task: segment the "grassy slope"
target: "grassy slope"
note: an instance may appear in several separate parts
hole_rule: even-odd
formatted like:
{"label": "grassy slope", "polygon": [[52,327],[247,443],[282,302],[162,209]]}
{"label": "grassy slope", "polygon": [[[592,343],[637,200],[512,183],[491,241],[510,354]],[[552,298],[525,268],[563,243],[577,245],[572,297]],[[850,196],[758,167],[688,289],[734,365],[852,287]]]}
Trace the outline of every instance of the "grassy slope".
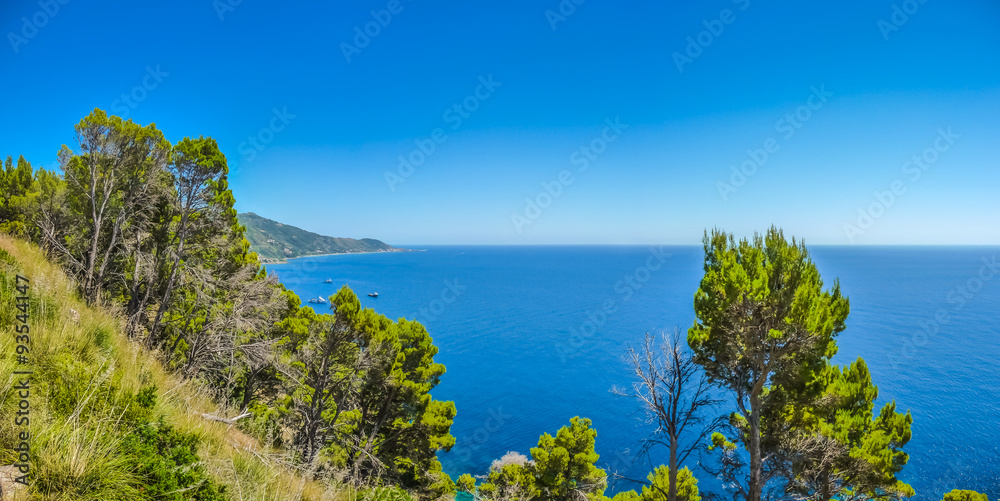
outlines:
{"label": "grassy slope", "polygon": [[240,223],[247,227],[246,237],[250,242],[253,250],[263,259],[270,261],[277,261],[292,258],[311,255],[362,252],[380,252],[398,250],[380,241],[368,238],[359,240],[347,238],[339,238],[324,236],[262,217],[251,212],[239,214]]}
{"label": "grassy slope", "polygon": [[125,458],[130,453],[121,446],[121,420],[139,389],[153,385],[157,388],[155,414],[162,415],[181,432],[192,433],[201,439],[198,454],[211,478],[226,487],[230,500],[345,500],[350,497],[343,491],[335,492],[280,466],[278,453],[261,449],[254,439],[224,424],[204,419],[199,413],[222,415],[232,412],[218,407],[191,381],[182,380],[167,373],[150,353],[138,347],[122,333],[119,320],[104,311],[84,306],[71,280],[35,246],[0,233],[0,339],[0,465],[13,464],[16,433],[23,429],[14,426],[14,415],[18,402],[13,371],[25,368],[15,361],[15,274],[30,278],[33,379],[30,401],[34,483],[29,497],[22,488],[17,499],[70,500],[97,500],[144,499]]}

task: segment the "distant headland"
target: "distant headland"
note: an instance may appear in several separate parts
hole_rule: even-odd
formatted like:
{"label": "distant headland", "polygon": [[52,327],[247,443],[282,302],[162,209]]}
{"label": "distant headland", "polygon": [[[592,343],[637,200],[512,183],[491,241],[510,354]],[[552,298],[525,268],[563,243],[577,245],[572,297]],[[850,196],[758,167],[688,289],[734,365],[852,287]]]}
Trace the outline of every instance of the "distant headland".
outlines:
{"label": "distant headland", "polygon": [[392,252],[408,251],[408,249],[395,248],[379,240],[368,238],[358,239],[330,237],[307,231],[291,225],[281,223],[258,215],[252,212],[238,214],[239,221],[246,227],[246,237],[253,251],[257,253],[264,264],[282,263],[289,259],[301,257],[334,254],[357,253]]}

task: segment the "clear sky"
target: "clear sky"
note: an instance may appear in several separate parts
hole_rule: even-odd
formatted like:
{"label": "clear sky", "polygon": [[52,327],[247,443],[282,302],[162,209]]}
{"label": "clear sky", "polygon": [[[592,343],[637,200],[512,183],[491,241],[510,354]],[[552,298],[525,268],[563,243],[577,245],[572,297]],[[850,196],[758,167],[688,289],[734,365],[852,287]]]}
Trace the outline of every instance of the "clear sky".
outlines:
{"label": "clear sky", "polygon": [[55,167],[59,146],[73,143],[73,125],[96,107],[160,127],[174,143],[186,135],[215,137],[229,160],[238,208],[332,236],[373,237],[394,244],[585,244],[698,243],[704,229],[717,226],[742,235],[776,224],[814,244],[1000,244],[1000,5],[994,0],[699,1],[521,0],[442,1],[421,0],[311,1],[197,0],[124,2],[68,0],[5,0],[0,7],[5,46],[0,47],[4,120],[0,121],[0,155],[24,155],[37,166]]}

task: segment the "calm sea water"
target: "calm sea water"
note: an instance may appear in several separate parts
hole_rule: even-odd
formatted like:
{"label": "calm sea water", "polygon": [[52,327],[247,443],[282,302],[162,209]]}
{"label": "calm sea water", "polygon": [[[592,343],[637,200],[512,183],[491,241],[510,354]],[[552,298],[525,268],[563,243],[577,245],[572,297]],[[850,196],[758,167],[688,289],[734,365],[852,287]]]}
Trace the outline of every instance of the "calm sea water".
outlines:
{"label": "calm sea water", "polygon": [[[484,473],[492,460],[511,450],[527,454],[542,432],[554,433],[574,416],[590,417],[598,433],[597,448],[602,466],[642,478],[651,465],[632,463],[639,441],[648,431],[636,404],[609,391],[632,381],[622,357],[627,345],[640,343],[646,331],[685,331],[693,322],[692,298],[703,273],[701,247],[622,247],[574,246],[538,247],[437,246],[418,252],[330,256],[300,259],[268,268],[301,297],[329,296],[346,283],[361,297],[362,304],[390,317],[417,319],[426,325],[440,349],[437,359],[448,367],[434,398],[455,401],[459,412],[452,430],[458,445],[440,457],[448,474]],[[913,437],[906,448],[911,458],[901,477],[917,489],[917,499],[935,501],[952,488],[975,489],[1000,498],[1000,268],[994,273],[987,263],[997,263],[1000,247],[817,247],[809,249],[828,285],[838,278],[852,305],[847,329],[838,339],[840,350],[834,361],[843,365],[863,356],[880,390],[879,405],[892,399],[914,415]],[[719,483],[700,472],[701,486],[719,492]],[[666,462],[665,450],[652,458],[655,465]],[[379,291],[378,299],[365,295]]]}

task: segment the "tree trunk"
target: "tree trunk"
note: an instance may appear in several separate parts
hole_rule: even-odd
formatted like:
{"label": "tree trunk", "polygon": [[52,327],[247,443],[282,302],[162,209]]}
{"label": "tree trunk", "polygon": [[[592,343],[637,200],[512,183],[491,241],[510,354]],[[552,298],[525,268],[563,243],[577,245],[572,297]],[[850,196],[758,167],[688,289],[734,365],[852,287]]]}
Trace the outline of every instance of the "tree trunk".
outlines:
{"label": "tree trunk", "polygon": [[824,468],[821,478],[823,483],[821,487],[820,498],[821,501],[830,501],[831,497],[830,489],[831,487],[829,479],[830,479],[830,473],[829,468]]}
{"label": "tree trunk", "polygon": [[761,405],[759,395],[750,395],[751,415],[749,416],[750,434],[750,445],[749,449],[750,461],[750,475],[748,487],[748,494],[747,501],[760,501],[762,492],[762,462],[760,442],[760,409]]}
{"label": "tree trunk", "polygon": [[316,442],[319,429],[322,423],[322,413],[325,406],[327,397],[326,392],[326,387],[328,380],[328,374],[329,354],[324,352],[322,362],[317,374],[312,374],[313,378],[307,377],[307,381],[312,384],[313,393],[305,420],[304,431],[306,442],[305,458],[307,462],[311,462],[315,456],[319,449]]}
{"label": "tree trunk", "polygon": [[193,375],[192,371],[196,371],[197,366],[196,357],[200,356],[199,352],[203,349],[202,344],[205,334],[205,330],[203,327],[198,333],[194,341],[190,346],[187,353],[187,361],[183,370],[182,373],[185,377],[192,377]]}
{"label": "tree trunk", "polygon": [[88,305],[93,305],[93,275],[98,248],[102,219],[97,211],[96,188],[96,174],[97,170],[92,158],[90,167],[89,194],[91,209],[91,218],[92,230],[90,248],[87,257],[83,280],[84,296]]}
{"label": "tree trunk", "polygon": [[254,384],[253,382],[256,378],[256,371],[248,369],[243,390],[242,403],[241,408],[248,408],[252,399],[254,391]]}
{"label": "tree trunk", "polygon": [[159,341],[155,338],[159,335],[159,325],[163,315],[168,307],[177,272],[184,248],[186,238],[187,226],[187,215],[183,214],[179,230],[178,241],[178,248],[168,279],[164,292],[155,317],[150,328],[149,344],[151,348]]}
{"label": "tree trunk", "polygon": [[132,283],[129,287],[129,300],[127,306],[127,313],[126,332],[129,337],[135,339],[139,330],[140,316],[145,305],[142,299],[141,291],[144,285],[149,286],[140,278],[141,268],[141,237],[137,232],[134,254],[135,263],[133,271]]}
{"label": "tree trunk", "polygon": [[101,224],[100,219],[95,219],[93,226],[93,233],[91,237],[91,243],[86,262],[86,268],[84,272],[83,286],[85,299],[88,305],[93,306],[96,300],[94,272],[96,267],[96,262],[98,251],[98,245],[100,236]]}
{"label": "tree trunk", "polygon": [[678,466],[677,461],[678,437],[671,435],[670,440],[670,453],[669,476],[669,484],[668,501],[677,501],[677,492]]}

